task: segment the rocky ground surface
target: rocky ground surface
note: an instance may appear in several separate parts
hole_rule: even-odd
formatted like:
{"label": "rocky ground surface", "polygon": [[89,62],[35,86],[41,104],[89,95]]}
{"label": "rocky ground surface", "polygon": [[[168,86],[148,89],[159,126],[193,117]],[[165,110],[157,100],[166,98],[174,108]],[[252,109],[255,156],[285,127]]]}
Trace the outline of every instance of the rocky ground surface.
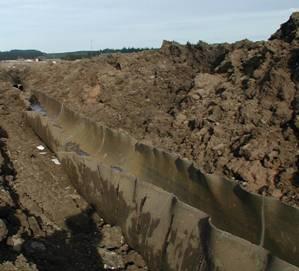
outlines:
{"label": "rocky ground surface", "polygon": [[222,174],[239,182],[250,191],[267,194],[293,205],[299,204],[299,151],[298,144],[299,116],[299,13],[294,13],[291,17],[268,41],[254,42],[245,40],[231,44],[209,45],[200,41],[197,45],[188,44],[184,46],[173,42],[164,42],[161,50],[125,55],[106,55],[87,60],[54,63],[44,62],[32,65],[18,66],[10,71],[14,71],[13,82],[20,82],[24,85],[25,91],[40,90],[60,100],[73,109],[93,119],[111,127],[125,130],[141,141],[175,152],[197,163],[204,172]]}
{"label": "rocky ground surface", "polygon": [[108,270],[148,270],[142,258],[136,252],[129,248],[124,239],[119,228],[106,224],[78,194],[71,185],[68,178],[50,150],[43,146],[41,142],[24,122],[23,113],[24,107],[19,97],[20,91],[13,88],[7,79],[6,74],[0,73],[1,81],[0,86],[0,221],[0,270],[9,271],[18,270],[29,271],[60,271],[87,270],[91,271]]}

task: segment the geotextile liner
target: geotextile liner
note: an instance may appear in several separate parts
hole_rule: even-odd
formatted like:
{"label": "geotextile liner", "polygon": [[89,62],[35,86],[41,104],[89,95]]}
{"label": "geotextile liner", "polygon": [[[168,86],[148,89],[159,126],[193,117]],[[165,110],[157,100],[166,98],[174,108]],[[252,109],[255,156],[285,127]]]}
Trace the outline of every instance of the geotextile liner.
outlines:
{"label": "geotextile liner", "polygon": [[297,208],[288,206],[277,200],[248,192],[234,182],[219,176],[203,174],[196,165],[173,154],[139,143],[123,131],[114,130],[92,121],[72,111],[57,101],[39,92],[34,92],[46,115],[32,111],[25,112],[27,119],[35,132],[58,156],[75,187],[89,203],[93,205],[107,222],[120,226],[129,244],[143,256],[151,270],[295,270],[299,263],[298,243],[299,239],[299,212]]}

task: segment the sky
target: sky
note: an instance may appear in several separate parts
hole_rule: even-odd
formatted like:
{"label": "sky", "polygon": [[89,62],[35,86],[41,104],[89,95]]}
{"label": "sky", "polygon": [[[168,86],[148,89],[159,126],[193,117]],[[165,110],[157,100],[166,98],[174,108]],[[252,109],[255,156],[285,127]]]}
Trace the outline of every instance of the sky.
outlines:
{"label": "sky", "polygon": [[231,42],[243,39],[258,40],[266,39],[279,28],[280,24],[286,21],[292,12],[299,11],[299,0],[293,0],[147,0],[0,0],[0,52],[12,49],[37,49],[47,52],[60,52],[80,50],[95,50],[107,48],[138,47],[160,47],[163,40],[174,40],[181,43],[191,42],[195,43],[200,40],[212,43]]}

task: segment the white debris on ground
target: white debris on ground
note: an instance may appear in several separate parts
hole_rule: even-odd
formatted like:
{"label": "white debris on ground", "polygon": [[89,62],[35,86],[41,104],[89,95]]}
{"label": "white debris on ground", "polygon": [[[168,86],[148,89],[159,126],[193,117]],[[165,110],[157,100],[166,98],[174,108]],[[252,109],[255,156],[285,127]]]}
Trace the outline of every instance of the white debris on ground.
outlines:
{"label": "white debris on ground", "polygon": [[61,165],[60,161],[55,157],[56,158],[52,158],[51,161],[57,165]]}
{"label": "white debris on ground", "polygon": [[37,149],[41,151],[45,150],[45,147],[43,145],[39,145],[38,147],[37,145]]}

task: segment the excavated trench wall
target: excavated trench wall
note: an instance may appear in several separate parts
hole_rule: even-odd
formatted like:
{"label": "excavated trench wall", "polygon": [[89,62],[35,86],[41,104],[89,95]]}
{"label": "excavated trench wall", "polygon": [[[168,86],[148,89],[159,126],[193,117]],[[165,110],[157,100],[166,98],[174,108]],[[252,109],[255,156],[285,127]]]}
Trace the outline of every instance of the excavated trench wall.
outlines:
{"label": "excavated trench wall", "polygon": [[40,92],[34,93],[39,102],[38,110],[26,112],[27,120],[39,137],[57,154],[74,185],[87,201],[110,223],[120,226],[129,244],[143,255],[151,270],[297,270],[299,265],[299,210],[284,204],[274,199],[247,192],[234,182],[214,175],[203,174],[196,165],[173,154],[139,143],[125,132],[111,129],[83,117],[67,108],[62,104]]}

